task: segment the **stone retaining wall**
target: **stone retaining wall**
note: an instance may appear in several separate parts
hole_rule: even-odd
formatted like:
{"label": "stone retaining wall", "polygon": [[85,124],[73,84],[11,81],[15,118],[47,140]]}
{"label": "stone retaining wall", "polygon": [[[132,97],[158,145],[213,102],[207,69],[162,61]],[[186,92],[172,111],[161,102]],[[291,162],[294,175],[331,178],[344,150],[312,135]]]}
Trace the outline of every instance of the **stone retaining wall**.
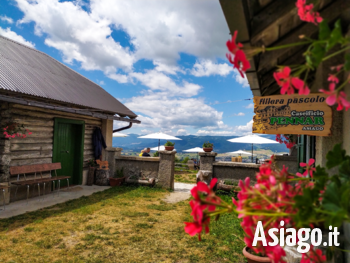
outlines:
{"label": "stone retaining wall", "polygon": [[[218,153],[213,152],[207,153],[199,153],[200,157],[200,169],[201,171],[210,173],[209,182],[213,178],[217,178],[220,180],[229,180],[233,182],[243,180],[248,176],[252,181],[256,181],[256,173],[259,172],[259,168],[261,164],[250,163],[232,162],[218,162],[214,160]],[[298,169],[297,156],[275,156],[276,166],[281,170],[284,164],[290,173],[296,173]]]}
{"label": "stone retaining wall", "polygon": [[231,162],[214,162],[213,165],[213,177],[217,178],[220,180],[225,180],[236,181],[243,180],[247,177],[250,177],[251,181],[256,181],[256,177],[255,176],[256,174],[259,170],[260,164],[247,163]]}
{"label": "stone retaining wall", "polygon": [[159,151],[159,157],[149,157],[121,156],[122,148],[111,148],[106,148],[107,155],[107,159],[109,163],[110,171],[110,176],[113,177],[116,171],[123,169],[123,175],[129,178],[137,180],[145,177],[148,178],[155,178],[158,185],[169,189],[174,189],[174,173],[175,157],[176,151]]}
{"label": "stone retaining wall", "polygon": [[159,162],[159,157],[134,157],[120,156],[115,158],[115,169],[119,169],[117,170],[123,169],[124,176],[133,178],[138,177],[154,178],[158,178]]}
{"label": "stone retaining wall", "polygon": [[288,167],[288,172],[294,174],[295,174],[299,171],[298,170],[297,156],[277,156],[279,155],[275,156],[275,163],[277,167],[277,168],[282,169],[284,164],[285,167]]}

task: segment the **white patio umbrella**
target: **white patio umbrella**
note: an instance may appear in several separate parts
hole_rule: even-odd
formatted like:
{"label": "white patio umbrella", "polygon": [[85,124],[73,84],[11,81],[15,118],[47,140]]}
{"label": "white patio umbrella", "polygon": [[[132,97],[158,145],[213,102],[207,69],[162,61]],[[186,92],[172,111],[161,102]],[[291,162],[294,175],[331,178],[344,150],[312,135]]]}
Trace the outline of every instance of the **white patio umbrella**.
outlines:
{"label": "white patio umbrella", "polygon": [[155,133],[143,136],[138,137],[138,138],[151,139],[157,139],[159,140],[158,145],[158,152],[160,148],[160,140],[182,140],[182,139],[169,135],[159,132],[156,132],[158,133]]}
{"label": "white patio umbrella", "polygon": [[192,152],[197,153],[197,160],[198,158],[198,153],[200,152],[204,152],[204,150],[203,149],[199,147],[194,147],[196,148],[187,149],[189,150],[184,150],[184,152]]}
{"label": "white patio umbrella", "polygon": [[[162,151],[165,150],[165,146],[164,145],[160,145],[162,146],[159,146],[159,149],[157,145],[157,147],[153,147],[149,149],[152,151],[160,151],[158,150]],[[174,151],[176,151],[175,147],[173,150]]]}
{"label": "white patio umbrella", "polygon": [[240,155],[238,156],[245,155],[251,155],[251,153],[240,150],[232,152],[229,152],[229,154],[235,155]]}
{"label": "white patio umbrella", "polygon": [[252,135],[248,135],[237,138],[232,139],[228,140],[229,142],[238,143],[251,143],[252,145],[252,163],[253,161],[253,144],[275,144],[279,142],[272,140],[253,134]]}
{"label": "white patio umbrella", "polygon": [[126,137],[129,135],[117,132],[115,132],[114,134],[113,132],[113,137]]}

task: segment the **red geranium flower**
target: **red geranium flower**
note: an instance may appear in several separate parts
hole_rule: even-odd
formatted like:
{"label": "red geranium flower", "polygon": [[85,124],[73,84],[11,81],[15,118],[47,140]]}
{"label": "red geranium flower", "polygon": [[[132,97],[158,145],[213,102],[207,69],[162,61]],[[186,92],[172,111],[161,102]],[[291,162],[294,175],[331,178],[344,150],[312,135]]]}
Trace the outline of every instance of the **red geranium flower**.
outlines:
{"label": "red geranium flower", "polygon": [[305,85],[304,81],[303,81],[297,77],[294,77],[290,75],[291,71],[290,67],[283,67],[283,68],[273,74],[274,77],[277,83],[281,88],[281,94],[285,94],[286,93],[289,95],[294,94],[294,89],[300,90],[298,91],[299,95],[308,95],[310,92],[309,88]]}
{"label": "red geranium flower", "polygon": [[308,253],[306,253],[302,254],[302,258],[300,262],[301,263],[322,263],[327,261],[326,256],[322,254],[322,250],[320,249],[318,249],[314,250],[312,244],[310,250]]}
{"label": "red geranium flower", "polygon": [[298,9],[298,14],[301,20],[303,21],[310,22],[316,24],[322,22],[323,19],[322,18],[319,14],[318,12],[314,12],[313,9],[313,4],[306,5],[306,0],[298,0],[296,4],[296,5]]}
{"label": "red geranium flower", "polygon": [[[241,76],[244,78],[244,72],[245,72],[250,68],[250,64],[248,60],[247,59],[245,54],[241,48],[244,46],[240,43],[236,44],[236,39],[238,31],[235,31],[233,36],[231,40],[228,40],[226,44],[228,49],[232,54],[227,53],[226,56],[227,58],[233,66],[233,67],[237,69]],[[234,56],[231,55],[233,54]]]}

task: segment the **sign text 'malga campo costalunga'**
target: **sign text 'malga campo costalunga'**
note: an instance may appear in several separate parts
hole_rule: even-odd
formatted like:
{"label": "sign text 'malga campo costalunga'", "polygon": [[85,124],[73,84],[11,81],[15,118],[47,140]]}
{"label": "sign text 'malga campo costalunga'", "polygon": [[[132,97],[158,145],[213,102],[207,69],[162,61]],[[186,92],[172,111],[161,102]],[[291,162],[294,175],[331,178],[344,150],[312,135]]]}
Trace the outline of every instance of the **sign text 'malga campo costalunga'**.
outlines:
{"label": "sign text 'malga campo costalunga'", "polygon": [[254,97],[254,109],[255,115],[253,118],[253,133],[272,134],[302,134],[320,136],[327,136],[331,135],[332,117],[332,109],[325,103],[326,97],[323,93],[313,93],[315,94],[303,95],[279,95],[259,97],[259,96]]}

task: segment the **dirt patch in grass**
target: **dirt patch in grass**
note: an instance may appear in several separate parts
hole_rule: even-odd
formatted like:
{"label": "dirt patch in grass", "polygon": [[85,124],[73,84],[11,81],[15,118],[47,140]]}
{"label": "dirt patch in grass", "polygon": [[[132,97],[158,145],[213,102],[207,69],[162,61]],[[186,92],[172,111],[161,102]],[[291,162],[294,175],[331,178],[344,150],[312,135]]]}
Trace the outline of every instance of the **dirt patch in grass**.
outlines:
{"label": "dirt patch in grass", "polygon": [[225,215],[217,222],[213,222],[211,226],[211,233],[202,237],[203,242],[198,242],[198,237],[191,237],[184,232],[184,221],[191,221],[190,208],[187,201],[171,204],[161,201],[169,192],[157,188],[137,187],[128,186],[110,189],[48,208],[7,219],[0,220],[0,262],[144,262],[243,262],[244,260],[241,252],[244,246],[242,241],[243,232],[240,226],[240,220],[234,215]]}
{"label": "dirt patch in grass", "polygon": [[196,183],[196,175],[198,171],[196,170],[186,170],[179,168],[175,168],[174,176],[175,178],[175,182],[190,183]]}

